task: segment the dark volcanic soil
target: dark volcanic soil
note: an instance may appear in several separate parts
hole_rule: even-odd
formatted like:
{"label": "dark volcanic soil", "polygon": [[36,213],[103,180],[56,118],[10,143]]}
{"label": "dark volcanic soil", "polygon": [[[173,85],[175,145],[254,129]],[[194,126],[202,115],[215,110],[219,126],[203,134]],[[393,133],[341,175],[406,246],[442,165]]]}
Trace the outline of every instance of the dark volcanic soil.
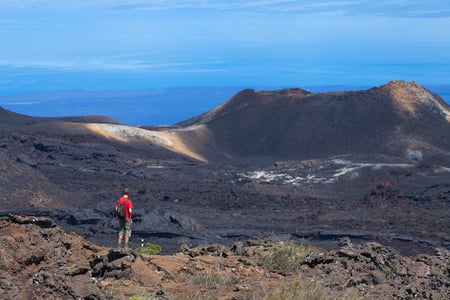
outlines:
{"label": "dark volcanic soil", "polygon": [[[2,164],[17,161],[0,177],[7,181],[14,165],[23,180],[12,185],[2,185],[2,195],[9,195],[3,215],[13,212],[50,216],[67,230],[76,232],[99,245],[115,246],[118,223],[114,215],[114,205],[123,187],[129,186],[135,207],[132,246],[140,245],[141,239],[162,245],[167,254],[178,251],[181,244],[196,245],[217,242],[227,244],[260,236],[276,236],[280,239],[292,239],[329,248],[336,247],[339,237],[348,236],[354,241],[379,241],[394,247],[404,254],[414,254],[432,251],[438,245],[450,247],[450,196],[449,169],[436,165],[424,165],[402,161],[381,162],[376,156],[363,161],[348,157],[302,161],[288,161],[259,165],[253,163],[209,164],[177,159],[157,159],[90,140],[65,141],[61,146],[52,146],[51,140],[33,135],[21,134],[21,140],[4,142]],[[18,149],[25,149],[23,153],[17,155]]]}
{"label": "dark volcanic soil", "polygon": [[[346,103],[346,93],[313,95],[297,90],[258,94],[246,92],[224,106],[201,117],[199,123],[191,120],[186,128],[157,128],[152,131],[120,125],[109,119],[96,117],[46,119],[23,116],[0,110],[0,171],[1,215],[12,213],[49,216],[68,231],[75,231],[89,240],[104,246],[115,246],[118,224],[114,214],[114,205],[124,187],[129,187],[134,205],[132,247],[140,246],[142,240],[163,245],[166,254],[178,251],[181,244],[193,246],[215,242],[231,245],[235,241],[264,236],[274,236],[281,240],[289,239],[333,249],[341,237],[348,236],[353,242],[378,241],[408,255],[433,252],[435,247],[450,247],[450,169],[449,134],[441,126],[449,126],[449,111],[447,106],[417,85],[395,82],[382,88],[349,94],[353,115],[357,110],[367,116],[371,113],[362,109],[368,104],[377,106],[377,115],[383,115],[381,108],[389,109],[389,123],[397,126],[388,130],[386,126],[375,127],[372,118],[366,127],[377,134],[377,142],[382,143],[376,150],[364,152],[365,147],[358,137],[364,136],[364,118],[358,118],[358,128],[349,130],[357,135],[353,150],[349,153],[329,155],[334,143],[304,131],[318,150],[322,142],[326,151],[310,159],[314,152],[305,145],[298,148],[287,147],[292,140],[293,145],[306,144],[290,129],[281,144],[264,142],[265,137],[277,135],[277,141],[284,131],[266,132],[271,129],[257,127],[253,121],[248,124],[249,139],[256,141],[240,151],[236,150],[246,137],[236,128],[236,139],[231,135],[234,131],[224,127],[227,119],[248,121],[252,106],[268,120],[273,107],[264,105],[289,105],[282,110],[285,116],[291,104],[301,111],[303,102],[324,111],[328,106],[341,108],[337,117],[332,110],[326,111],[344,134],[346,127],[351,126],[351,117],[338,103]],[[232,156],[237,153],[257,153],[261,150],[275,155],[257,156]],[[325,117],[319,131],[334,135]],[[269,122],[290,127],[274,115]],[[257,96],[242,104],[238,99],[249,94]],[[339,153],[352,146],[338,142]],[[356,108],[358,96],[364,99],[363,105]],[[303,124],[292,115],[291,119],[299,126]],[[389,132],[389,139],[384,139],[384,131]],[[229,124],[238,128],[246,124]],[[226,147],[233,148],[234,152],[226,152]]]}

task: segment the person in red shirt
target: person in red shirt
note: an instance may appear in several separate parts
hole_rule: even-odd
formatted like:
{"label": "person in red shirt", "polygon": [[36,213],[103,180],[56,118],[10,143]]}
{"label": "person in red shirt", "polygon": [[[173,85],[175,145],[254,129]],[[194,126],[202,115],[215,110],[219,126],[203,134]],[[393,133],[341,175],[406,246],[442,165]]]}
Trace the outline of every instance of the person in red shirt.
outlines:
{"label": "person in red shirt", "polygon": [[131,233],[132,212],[133,206],[131,199],[129,199],[128,194],[129,196],[129,192],[128,188],[125,188],[122,193],[122,197],[116,202],[116,213],[120,204],[124,203],[125,209],[126,215],[125,213],[125,218],[119,218],[119,225],[120,231],[119,229],[118,244],[119,248],[121,248],[123,236],[125,239],[125,248],[128,248],[128,244]]}

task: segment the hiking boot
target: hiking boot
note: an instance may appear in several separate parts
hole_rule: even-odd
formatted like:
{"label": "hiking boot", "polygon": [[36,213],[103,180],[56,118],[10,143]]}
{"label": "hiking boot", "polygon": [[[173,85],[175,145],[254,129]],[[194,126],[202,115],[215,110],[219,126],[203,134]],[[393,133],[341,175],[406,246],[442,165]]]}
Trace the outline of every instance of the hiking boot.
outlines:
{"label": "hiking boot", "polygon": [[128,243],[125,243],[125,244],[124,248],[127,249],[128,249]]}

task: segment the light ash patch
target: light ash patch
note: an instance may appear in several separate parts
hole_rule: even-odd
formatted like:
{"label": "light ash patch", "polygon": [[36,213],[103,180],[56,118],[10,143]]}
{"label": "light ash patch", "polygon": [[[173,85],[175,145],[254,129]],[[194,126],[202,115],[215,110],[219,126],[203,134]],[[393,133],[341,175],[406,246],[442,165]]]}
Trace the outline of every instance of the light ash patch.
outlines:
{"label": "light ash patch", "polygon": [[123,138],[135,138],[148,140],[155,144],[157,144],[169,148],[174,146],[174,143],[168,138],[164,136],[160,133],[135,127],[125,125],[105,124],[93,124],[96,128],[115,134]]}
{"label": "light ash patch", "polygon": [[412,164],[398,164],[376,163],[355,163],[350,161],[337,159],[336,160],[332,160],[332,162],[339,165],[343,165],[344,167],[337,170],[333,177],[339,177],[345,175],[349,173],[355,172],[360,169],[365,168],[371,168],[374,170],[378,170],[384,168],[394,167],[399,168],[403,168],[414,167],[414,165]]}
{"label": "light ash patch", "polygon": [[359,171],[364,168],[370,168],[374,170],[379,170],[385,168],[410,168],[415,166],[412,164],[399,164],[377,163],[360,163],[339,159],[336,159],[327,161],[320,165],[310,168],[305,168],[301,170],[297,169],[289,169],[284,173],[277,172],[273,170],[262,170],[243,173],[239,173],[240,180],[249,180],[261,183],[278,184],[300,186],[311,184],[330,184],[345,176],[346,179],[354,179],[359,177]]}
{"label": "light ash patch", "polygon": [[431,110],[432,110],[444,117],[446,120],[450,122],[450,111],[443,107],[439,101],[427,90],[420,86],[414,84],[413,89],[413,93],[417,95],[419,97],[419,101],[429,106]]}

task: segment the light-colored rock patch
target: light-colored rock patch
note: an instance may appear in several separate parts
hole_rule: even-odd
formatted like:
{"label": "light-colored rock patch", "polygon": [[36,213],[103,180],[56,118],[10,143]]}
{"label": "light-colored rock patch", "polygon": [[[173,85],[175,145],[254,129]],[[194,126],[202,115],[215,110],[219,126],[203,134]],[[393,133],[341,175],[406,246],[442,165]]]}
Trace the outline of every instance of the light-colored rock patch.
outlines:
{"label": "light-colored rock patch", "polygon": [[[123,125],[110,124],[90,123],[92,124],[85,124],[88,129],[107,138],[125,142],[129,142],[138,140],[141,141],[147,141],[158,146],[165,148],[172,151],[195,159],[201,161],[207,161],[204,157],[193,151],[185,144],[178,133],[178,130],[166,129],[168,130],[149,130],[131,126]],[[195,128],[185,129],[186,130],[195,130]]]}

